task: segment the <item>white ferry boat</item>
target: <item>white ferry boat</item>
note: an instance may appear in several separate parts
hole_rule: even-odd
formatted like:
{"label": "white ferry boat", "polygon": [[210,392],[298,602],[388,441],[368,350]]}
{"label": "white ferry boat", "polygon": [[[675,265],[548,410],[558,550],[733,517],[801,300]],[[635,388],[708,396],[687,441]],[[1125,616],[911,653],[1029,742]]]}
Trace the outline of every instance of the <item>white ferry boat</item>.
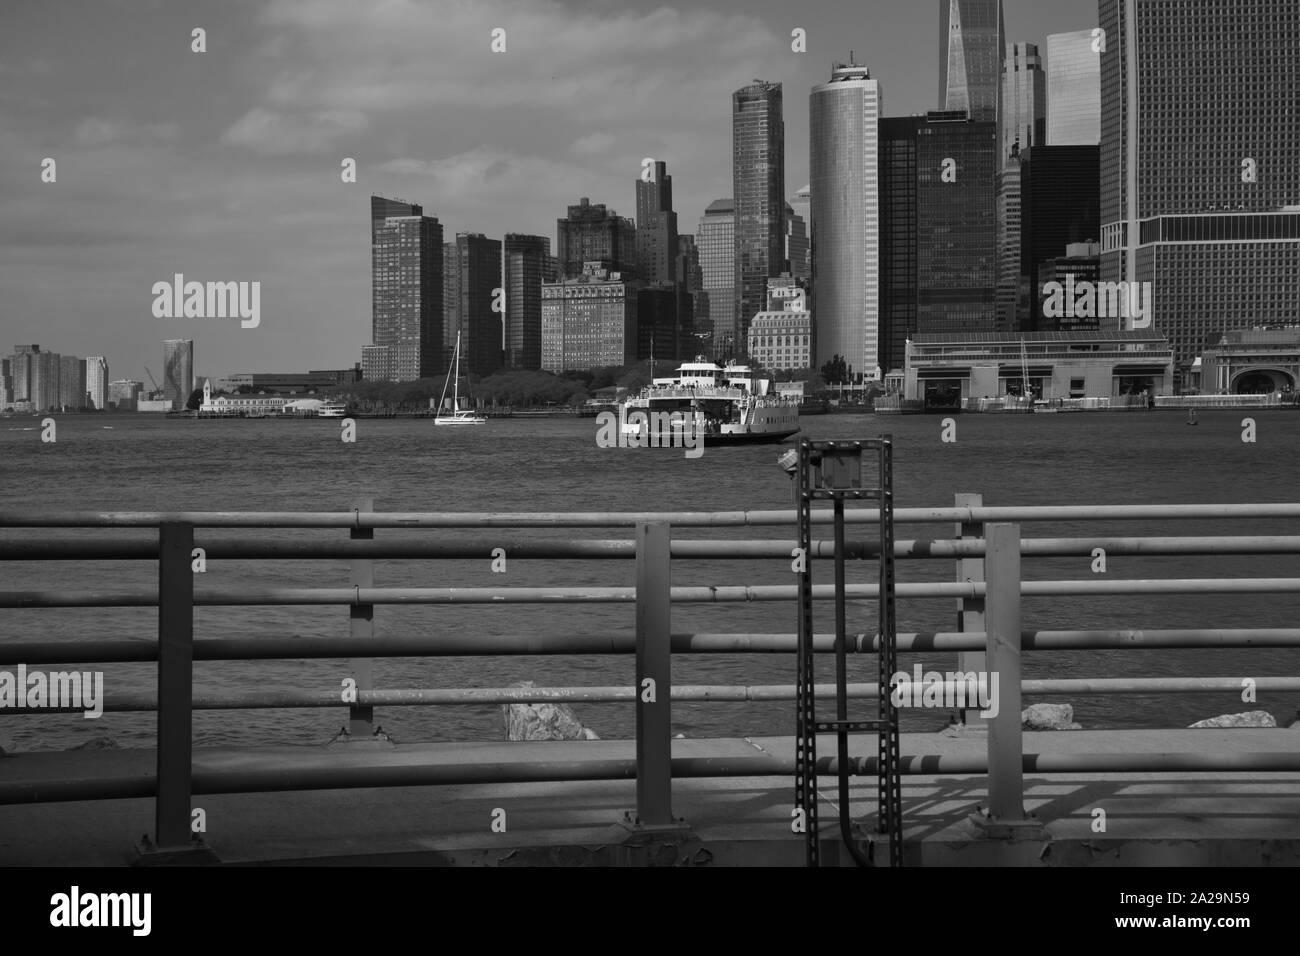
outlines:
{"label": "white ferry boat", "polygon": [[652,384],[619,404],[620,429],[626,435],[648,435],[655,432],[662,434],[674,428],[690,428],[703,435],[706,446],[780,442],[800,431],[798,401],[777,396],[769,379],[755,378],[750,367],[730,363],[724,368],[699,355],[695,361],[682,364],[674,377],[654,378]]}
{"label": "white ferry boat", "polygon": [[346,405],[341,402],[325,402],[319,406],[316,413],[318,418],[343,418],[346,412]]}

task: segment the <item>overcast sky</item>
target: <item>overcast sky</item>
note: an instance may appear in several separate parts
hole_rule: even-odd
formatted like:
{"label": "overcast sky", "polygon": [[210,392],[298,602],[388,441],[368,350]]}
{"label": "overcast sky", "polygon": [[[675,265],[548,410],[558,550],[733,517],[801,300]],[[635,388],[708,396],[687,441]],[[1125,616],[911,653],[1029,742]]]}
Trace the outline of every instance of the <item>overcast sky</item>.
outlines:
{"label": "overcast sky", "polygon": [[[529,233],[555,238],[555,220],[583,195],[634,217],[634,184],[645,156],[668,162],[681,232],[693,232],[708,201],[731,194],[730,93],[756,78],[784,83],[788,196],[808,181],[808,94],[851,49],[881,83],[886,116],[916,113],[938,106],[939,0],[719,0],[662,5],[604,0],[0,0],[0,354],[28,342],[65,354],[104,354],[112,379],[161,377],[163,338],[193,338],[198,375],[350,367],[370,340],[369,197],[372,192],[423,204],[451,238],[456,232]],[[196,281],[261,281],[261,324],[243,329],[237,319],[153,317],[151,287],[179,272]],[[1046,34],[1095,26],[1093,0],[1006,0],[1007,40],[1043,43]],[[357,183],[340,181],[344,157],[358,161]],[[791,52],[791,30],[806,30],[807,53]],[[206,29],[206,53],[191,52],[194,27]],[[506,53],[490,51],[493,29],[505,29]],[[57,182],[41,182],[44,158],[57,162]]]}

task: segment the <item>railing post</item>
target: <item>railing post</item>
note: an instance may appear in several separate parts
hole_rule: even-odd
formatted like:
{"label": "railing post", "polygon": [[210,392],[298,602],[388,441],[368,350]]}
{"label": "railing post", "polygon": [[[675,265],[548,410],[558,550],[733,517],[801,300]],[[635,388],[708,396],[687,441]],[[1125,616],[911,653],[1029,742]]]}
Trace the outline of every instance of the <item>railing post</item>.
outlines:
{"label": "railing post", "polygon": [[[981,597],[967,597],[957,599],[957,631],[967,633],[985,631],[985,599]],[[956,568],[956,582],[984,582],[984,559],[978,556],[958,558]],[[986,671],[987,657],[984,650],[976,651],[959,651],[958,656],[958,670],[964,673],[973,671],[977,674]],[[982,539],[984,535],[984,525],[981,521],[956,523],[955,535],[959,540]],[[987,730],[987,721],[979,717],[979,708],[960,709],[958,716],[961,724],[968,728]],[[982,494],[955,494],[955,506],[959,508],[982,508]]]}
{"label": "railing post", "polygon": [[191,563],[195,529],[190,523],[164,522],[159,525],[159,638],[155,831],[154,850],[165,851],[190,848],[191,844],[192,703],[193,624],[194,583]]}
{"label": "railing post", "polygon": [[[373,705],[350,704],[348,731],[351,740],[370,739],[374,736]],[[350,608],[350,637],[371,639],[374,635],[374,604],[353,604]],[[373,561],[368,558],[351,557],[349,584],[355,588],[371,588],[374,584]],[[361,658],[350,661],[358,695],[373,688],[373,658]],[[374,498],[364,497],[353,500],[351,508],[359,514],[373,512]],[[354,527],[350,530],[350,540],[374,540],[374,529]]]}
{"label": "railing post", "polygon": [[680,823],[673,818],[671,806],[671,672],[670,618],[671,606],[670,573],[670,525],[666,523],[637,523],[636,530],[636,783],[637,804],[633,824],[639,828],[675,827]]}
{"label": "railing post", "polygon": [[1023,740],[1021,724],[1021,575],[1020,526],[1016,523],[990,523],[985,528],[986,552],[985,556],[987,655],[990,707],[996,707],[996,713],[990,718],[987,744],[989,807],[983,823],[989,836],[1028,839],[1040,835],[1041,827],[1037,820],[1026,816],[1023,805]]}

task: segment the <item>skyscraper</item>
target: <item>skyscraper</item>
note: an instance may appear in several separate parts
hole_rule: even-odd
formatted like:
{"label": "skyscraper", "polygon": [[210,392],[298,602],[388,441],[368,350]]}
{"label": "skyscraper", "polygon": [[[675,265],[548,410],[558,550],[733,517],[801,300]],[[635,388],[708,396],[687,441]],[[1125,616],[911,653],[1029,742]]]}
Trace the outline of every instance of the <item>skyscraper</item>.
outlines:
{"label": "skyscraper", "polygon": [[550,258],[550,239],[545,237],[507,233],[504,238],[504,286],[506,297],[506,351],[504,362],[508,368],[541,369],[541,289],[543,281],[554,281],[548,266]]}
{"label": "skyscraper", "polygon": [[791,204],[787,203],[785,209],[785,229],[782,271],[800,279],[809,279],[811,274],[810,246],[806,220],[795,212]]}
{"label": "skyscraper", "polygon": [[501,368],[503,363],[502,330],[506,315],[492,310],[496,289],[502,287],[502,242],[477,233],[458,233],[456,237],[460,292],[459,328],[461,339],[462,370],[480,376],[488,375]]}
{"label": "skyscraper", "polygon": [[1046,79],[1037,45],[1030,43],[1015,43],[1006,45],[1002,77],[1002,112],[1000,116],[1000,163],[1012,154],[1014,147],[1023,150],[1036,146],[1045,145],[1047,121]]}
{"label": "skyscraper", "polygon": [[652,177],[649,181],[638,178],[635,184],[636,198],[636,277],[646,283],[675,282],[675,259],[677,252],[677,215],[672,206],[672,177],[666,173],[666,162],[658,161],[653,164]]}
{"label": "skyscraper", "polygon": [[939,0],[940,28],[940,61],[939,108],[946,111],[966,110],[975,121],[996,121],[1001,112],[999,102],[1002,80],[1002,60],[1006,46],[1001,0]]}
{"label": "skyscraper", "polygon": [[916,333],[917,309],[917,154],[918,132],[925,121],[922,117],[881,118],[878,125],[881,229],[881,340],[879,365],[887,372],[904,370],[906,340]]}
{"label": "skyscraper", "polygon": [[1047,145],[1097,145],[1100,140],[1100,53],[1092,47],[1100,45],[1099,38],[1094,38],[1091,29],[1048,35],[1046,39],[1047,75]]}
{"label": "skyscraper", "polygon": [[[70,410],[78,410],[86,407],[86,365],[85,360],[75,356],[64,355],[60,357],[59,408]],[[190,395],[186,391],[185,399]]]}
{"label": "skyscraper", "polygon": [[735,278],[734,205],[731,198],[721,198],[710,203],[700,221],[697,244],[702,278],[702,288],[707,298],[709,323],[707,328],[701,327],[699,332],[711,334],[712,356],[720,358],[734,354]]}
{"label": "skyscraper", "polygon": [[[995,289],[997,276],[995,167],[998,136],[997,123],[968,120],[964,111],[950,112],[931,111],[918,130],[917,163],[917,329],[919,333],[993,331],[995,327]],[[814,259],[821,259],[820,244]]]}
{"label": "skyscraper", "polygon": [[789,205],[793,208],[794,212],[803,219],[809,234],[811,234],[811,188],[810,184],[799,189],[789,201]]}
{"label": "skyscraper", "polygon": [[600,261],[604,269],[621,273],[624,279],[632,277],[636,268],[636,232],[633,223],[602,204],[592,204],[587,197],[582,197],[578,205],[567,206],[567,218],[557,219],[557,256],[563,278],[575,278],[583,275],[585,262]]}
{"label": "skyscraper", "polygon": [[[746,348],[748,321],[766,306],[766,279],[780,274],[784,253],[784,216],[785,202],[783,98],[781,84],[755,80],[753,84],[734,92],[732,98],[735,275],[734,280],[736,315],[732,324],[733,348],[738,355]],[[717,311],[712,311],[716,330],[719,321]]]}
{"label": "skyscraper", "polygon": [[107,408],[109,375],[106,359],[102,356],[89,356],[85,359],[86,371],[86,389],[91,406],[96,410],[102,411]]}
{"label": "skyscraper", "polygon": [[1187,0],[1176,4],[1146,0],[1099,0],[1099,23],[1107,39],[1101,59],[1101,282],[1151,282],[1151,313],[1141,319],[1170,340],[1179,386],[1204,346],[1227,331],[1261,325],[1294,323],[1300,292],[1300,213],[1294,206],[1300,196],[1300,111],[1294,108],[1295,70],[1300,58],[1300,7],[1290,0]]}
{"label": "skyscraper", "polygon": [[1099,169],[1098,146],[1039,146],[1021,153],[1021,243],[1019,269],[1023,284],[1031,289],[1028,330],[1054,331],[1056,323],[1045,323],[1039,307],[1042,297],[1038,276],[1044,262],[1065,256],[1067,244],[1097,243],[1099,232]]}
{"label": "skyscraper", "polygon": [[193,340],[173,339],[164,341],[163,386],[163,397],[170,401],[173,410],[183,409],[193,389]]}
{"label": "skyscraper", "polygon": [[880,363],[880,244],[878,123],[882,110],[882,90],[864,66],[839,64],[834,68],[829,82],[813,87],[810,97],[810,159],[813,267],[814,320],[816,347],[813,363],[818,368],[838,354],[862,380],[872,380]]}
{"label": "skyscraper", "polygon": [[371,234],[372,238],[372,346],[363,349],[363,375],[366,380],[402,382],[436,375],[442,370],[439,353],[443,329],[442,227],[436,218],[422,215],[422,207],[372,196]]}
{"label": "skyscraper", "polygon": [[452,356],[460,326],[460,268],[457,244],[454,240],[442,243],[443,283],[443,328],[440,366],[449,370]]}

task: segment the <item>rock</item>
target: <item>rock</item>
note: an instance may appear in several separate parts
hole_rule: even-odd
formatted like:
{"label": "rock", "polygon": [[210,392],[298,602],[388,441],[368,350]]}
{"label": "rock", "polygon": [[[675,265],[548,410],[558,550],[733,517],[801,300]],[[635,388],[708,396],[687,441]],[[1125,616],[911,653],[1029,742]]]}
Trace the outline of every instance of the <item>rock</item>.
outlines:
{"label": "rock", "polygon": [[1193,723],[1189,728],[1263,727],[1278,727],[1277,722],[1269,712],[1261,710],[1241,713],[1221,715]]}
{"label": "rock", "polygon": [[[512,741],[529,740],[595,740],[600,738],[581,723],[568,705],[549,702],[532,702],[501,704],[507,739]],[[516,682],[513,687],[532,688],[537,686],[533,681]]]}
{"label": "rock", "polygon": [[1022,728],[1030,730],[1075,730],[1082,729],[1081,725],[1073,721],[1073,709],[1071,704],[1053,704],[1041,703],[1032,705],[1021,712]]}
{"label": "rock", "polygon": [[65,748],[68,750],[89,750],[112,749],[120,749],[118,744],[110,737],[105,735],[100,735],[73,747]]}

